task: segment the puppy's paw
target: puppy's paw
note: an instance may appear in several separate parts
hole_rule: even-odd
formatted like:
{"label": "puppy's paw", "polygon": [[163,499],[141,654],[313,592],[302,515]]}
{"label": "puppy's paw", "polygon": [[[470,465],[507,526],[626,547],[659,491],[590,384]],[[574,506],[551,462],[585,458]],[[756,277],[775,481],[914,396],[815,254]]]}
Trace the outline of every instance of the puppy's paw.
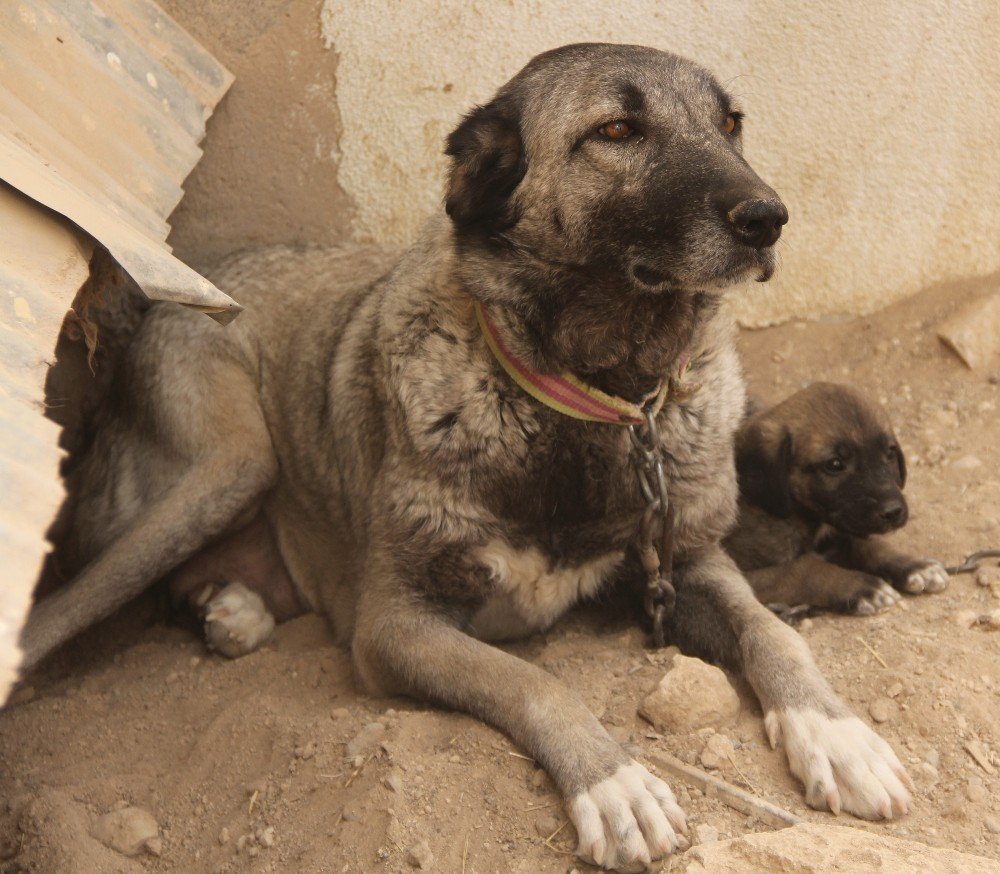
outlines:
{"label": "puppy's paw", "polygon": [[567,804],[567,812],[576,829],[578,837],[577,855],[589,862],[603,868],[622,872],[643,871],[652,861],[672,852],[680,846],[677,831],[687,833],[686,819],[668,786],[639,763],[632,761],[617,770],[612,776],[569,798]]}
{"label": "puppy's paw", "polygon": [[832,718],[814,709],[790,709],[783,711],[770,711],[765,718],[765,726],[772,749],[782,742],[785,748],[791,772],[806,786],[806,802],[813,808],[839,813],[842,809],[862,819],[890,819],[908,813],[911,800],[912,780],[889,745],[856,716]]}
{"label": "puppy's paw", "polygon": [[234,582],[226,586],[205,605],[204,625],[206,641],[210,649],[217,651],[231,659],[253,652],[272,635],[275,625],[274,620],[260,596],[240,583]]}
{"label": "puppy's paw", "polygon": [[901,598],[900,593],[893,587],[881,579],[872,575],[858,573],[859,583],[855,591],[845,604],[845,612],[857,615],[873,615],[894,606]]}
{"label": "puppy's paw", "polygon": [[945,567],[936,560],[929,559],[916,563],[900,576],[899,587],[908,594],[932,593],[939,592],[946,588],[950,579]]}

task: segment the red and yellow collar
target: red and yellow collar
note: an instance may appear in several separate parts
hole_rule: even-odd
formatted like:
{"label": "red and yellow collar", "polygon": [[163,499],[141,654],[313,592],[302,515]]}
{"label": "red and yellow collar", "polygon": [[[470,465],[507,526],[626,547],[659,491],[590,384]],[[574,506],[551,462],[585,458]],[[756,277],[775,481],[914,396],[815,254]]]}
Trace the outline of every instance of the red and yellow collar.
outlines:
{"label": "red and yellow collar", "polygon": [[646,408],[651,408],[654,415],[661,409],[671,391],[671,386],[682,383],[690,365],[690,354],[681,355],[676,370],[676,377],[671,373],[642,403],[633,403],[609,394],[587,384],[569,372],[558,375],[545,375],[534,371],[514,355],[504,341],[497,326],[490,317],[484,305],[477,300],[474,305],[477,318],[487,344],[498,361],[511,378],[526,392],[543,404],[565,415],[586,421],[610,423],[620,425],[640,425],[646,422]]}

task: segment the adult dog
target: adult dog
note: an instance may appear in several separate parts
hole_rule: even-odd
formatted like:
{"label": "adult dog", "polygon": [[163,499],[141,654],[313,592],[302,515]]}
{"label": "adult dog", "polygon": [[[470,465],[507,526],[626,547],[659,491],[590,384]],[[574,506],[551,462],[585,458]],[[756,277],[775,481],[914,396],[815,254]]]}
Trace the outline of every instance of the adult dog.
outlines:
{"label": "adult dog", "polygon": [[909,513],[902,491],[906,481],[906,461],[885,410],[877,402],[849,386],[816,382],[769,409],[749,416],[736,434],[736,461],[740,493],[739,522],[724,543],[762,601],[790,606],[804,605],[868,615],[895,604],[901,591],[913,594],[943,590],[949,579],[941,562],[900,553],[880,536],[905,526]]}
{"label": "adult dog", "polygon": [[[810,805],[879,819],[908,808],[907,775],[888,745],[848,711],[821,676],[800,637],[762,606],[719,542],[735,518],[737,490],[731,444],[745,401],[731,323],[717,306],[724,289],[741,280],[769,278],[786,210],[741,156],[741,117],[727,93],[701,66],[650,48],[593,44],[563,47],[535,58],[486,105],[471,112],[450,136],[446,209],[385,277],[374,254],[269,252],[231,265],[218,279],[248,310],[226,330],[175,305],[154,306],[144,320],[95,443],[76,473],[73,551],[88,563],[70,588],[38,605],[25,636],[29,662],[206,546],[250,523],[272,536],[300,600],[326,615],[351,650],[359,679],[373,693],[414,695],[469,712],[505,731],[543,765],[565,796],[582,856],[608,868],[641,865],[674,849],[685,819],[666,785],[629,757],[575,695],[551,675],[484,642],[529,634],[625,572],[625,555],[643,508],[624,427],[571,418],[520,389],[499,362],[476,319],[479,303],[507,353],[530,376],[568,373],[611,398],[643,403],[688,356],[695,391],[667,400],[657,416],[676,515],[676,606],[666,630],[681,647],[741,671],[759,696],[772,744],[783,738],[792,771],[804,782]],[[256,597],[217,572],[206,572],[207,620],[236,650],[251,648],[269,628]],[[242,537],[265,551],[269,535]]]}

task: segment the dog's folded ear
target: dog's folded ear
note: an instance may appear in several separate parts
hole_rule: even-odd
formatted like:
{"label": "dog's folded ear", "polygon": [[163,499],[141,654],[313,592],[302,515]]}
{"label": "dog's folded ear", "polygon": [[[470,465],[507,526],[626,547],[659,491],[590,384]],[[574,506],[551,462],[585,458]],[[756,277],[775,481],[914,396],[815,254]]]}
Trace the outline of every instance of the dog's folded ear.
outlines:
{"label": "dog's folded ear", "polygon": [[490,234],[498,233],[516,223],[516,217],[509,198],[522,179],[527,168],[516,109],[507,101],[496,100],[470,112],[448,138],[445,152],[453,159],[446,194],[446,210],[456,227],[462,230]]}
{"label": "dog's folded ear", "polygon": [[738,435],[736,446],[736,463],[741,497],[777,517],[786,518],[792,515],[793,507],[790,479],[792,456],[792,437],[788,428],[769,429],[751,421],[747,423]]}

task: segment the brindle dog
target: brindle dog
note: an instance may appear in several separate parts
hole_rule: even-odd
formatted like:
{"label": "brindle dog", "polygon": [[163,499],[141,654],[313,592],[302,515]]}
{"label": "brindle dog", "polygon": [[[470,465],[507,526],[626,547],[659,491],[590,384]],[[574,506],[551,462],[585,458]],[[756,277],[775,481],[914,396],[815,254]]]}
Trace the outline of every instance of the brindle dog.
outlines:
{"label": "brindle dog", "polygon": [[770,409],[747,417],[736,436],[736,461],[740,491],[739,523],[724,543],[762,602],[789,607],[801,605],[868,615],[897,603],[899,593],[941,592],[949,581],[942,563],[906,555],[893,548],[880,535],[902,528],[908,520],[908,506],[902,492],[907,477],[905,458],[883,407],[849,386],[816,382]]}
{"label": "brindle dog", "polygon": [[[360,683],[373,694],[409,694],[469,712],[505,731],[545,767],[565,797],[582,856],[608,868],[640,866],[673,850],[686,823],[669,788],[615,743],[577,695],[548,673],[487,643],[539,630],[625,572],[625,556],[643,508],[623,427],[571,419],[519,390],[494,358],[475,320],[473,301],[485,303],[512,353],[537,373],[570,372],[607,392],[637,402],[687,354],[697,392],[665,404],[656,424],[670,462],[670,498],[676,510],[676,606],[667,631],[684,650],[723,662],[748,680],[761,702],[771,743],[783,738],[791,769],[804,783],[810,805],[877,819],[907,812],[909,778],[890,747],[847,709],[824,680],[800,637],[762,605],[720,543],[736,516],[737,488],[731,443],[745,403],[731,322],[718,303],[733,283],[770,277],[786,208],[742,158],[741,117],[731,96],[700,65],[647,47],[587,44],[564,47],[536,57],[486,105],[470,112],[447,140],[451,166],[445,209],[390,271],[377,253],[272,250],[233,262],[216,276],[247,308],[228,329],[175,305],[154,305],[141,325],[92,448],[74,475],[70,554],[83,566],[72,586],[37,605],[24,638],[29,663],[186,561],[182,576],[189,587],[199,576],[197,553],[217,543],[201,581],[210,635],[232,655],[255,647],[271,623],[254,587],[271,603],[274,585],[287,578],[306,607],[327,614],[339,639],[350,645]],[[272,539],[284,570],[261,580],[247,560],[236,575],[222,570],[229,536],[250,523],[264,534],[237,533],[237,543],[266,555]]]}

